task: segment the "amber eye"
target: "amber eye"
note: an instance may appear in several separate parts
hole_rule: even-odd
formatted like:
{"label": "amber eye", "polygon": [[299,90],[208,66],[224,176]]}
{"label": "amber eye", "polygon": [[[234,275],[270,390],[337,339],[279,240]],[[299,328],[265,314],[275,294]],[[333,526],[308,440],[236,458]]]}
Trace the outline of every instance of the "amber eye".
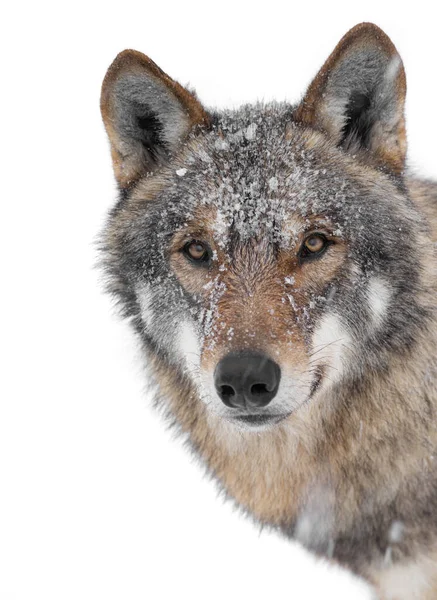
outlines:
{"label": "amber eye", "polygon": [[311,258],[321,254],[325,251],[329,244],[330,243],[327,239],[323,234],[311,234],[305,239],[301,248],[300,255],[303,258],[307,257]]}
{"label": "amber eye", "polygon": [[193,240],[185,244],[183,248],[183,253],[192,261],[200,263],[201,262],[208,262],[210,258],[210,251],[208,246],[204,243],[196,240]]}

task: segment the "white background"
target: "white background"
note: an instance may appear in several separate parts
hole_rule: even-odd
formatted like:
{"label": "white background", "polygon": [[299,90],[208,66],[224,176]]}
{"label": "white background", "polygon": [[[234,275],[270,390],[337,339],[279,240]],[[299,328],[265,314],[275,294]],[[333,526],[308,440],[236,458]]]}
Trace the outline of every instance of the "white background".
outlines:
{"label": "white background", "polygon": [[0,600],[91,600],[266,598],[359,600],[370,597],[361,584],[314,560],[298,548],[254,527],[222,501],[212,483],[151,408],[135,344],[127,326],[116,319],[109,299],[100,294],[92,242],[116,196],[108,147],[99,112],[99,88],[107,67],[119,51],[130,46],[149,55],[172,77],[194,86],[205,105],[230,106],[261,98],[297,100],[341,36],[358,21],[373,20],[391,36],[404,59],[409,85],[407,112],[411,163],[428,175],[436,174],[434,139],[437,135],[435,66],[437,51],[432,3],[411,2],[400,10],[400,3],[376,1],[250,2],[125,2],[18,2],[3,4],[1,20],[1,261],[0,504]]}

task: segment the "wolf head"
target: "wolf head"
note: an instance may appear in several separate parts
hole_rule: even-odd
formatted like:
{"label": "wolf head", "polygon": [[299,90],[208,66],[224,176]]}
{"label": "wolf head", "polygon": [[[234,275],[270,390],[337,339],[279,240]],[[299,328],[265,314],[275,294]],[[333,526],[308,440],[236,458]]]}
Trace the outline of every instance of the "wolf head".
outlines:
{"label": "wolf head", "polygon": [[191,390],[205,410],[240,428],[255,430],[277,424],[311,402],[324,402],[328,391],[360,384],[369,373],[383,372],[393,352],[401,354],[410,344],[423,312],[416,299],[421,283],[421,256],[426,250],[426,232],[420,216],[409,199],[404,174],[406,148],[404,115],[405,77],[401,59],[388,37],[373,24],[361,24],[350,31],[340,42],[296,107],[285,104],[250,105],[231,111],[207,111],[194,95],[164,74],[151,60],[136,51],[126,50],[114,60],[103,83],[101,106],[121,198],[111,213],[103,237],[104,263],[112,292],[135,327],[149,353],[168,366]]}

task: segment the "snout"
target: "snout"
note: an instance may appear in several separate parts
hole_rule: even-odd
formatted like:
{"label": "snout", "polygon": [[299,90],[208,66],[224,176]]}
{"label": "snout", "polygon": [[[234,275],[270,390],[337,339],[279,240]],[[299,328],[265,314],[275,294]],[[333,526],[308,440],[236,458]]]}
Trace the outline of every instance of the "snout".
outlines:
{"label": "snout", "polygon": [[219,362],[215,370],[214,377],[215,388],[219,397],[227,407],[247,411],[266,407],[274,398],[278,391],[281,375],[281,371],[279,365],[264,354],[258,353],[241,352],[228,354]]}

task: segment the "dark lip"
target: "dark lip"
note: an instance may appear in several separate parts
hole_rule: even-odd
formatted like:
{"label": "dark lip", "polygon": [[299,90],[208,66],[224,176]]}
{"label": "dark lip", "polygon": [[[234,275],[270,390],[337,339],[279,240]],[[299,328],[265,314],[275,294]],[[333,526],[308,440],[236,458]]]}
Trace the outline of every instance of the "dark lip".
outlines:
{"label": "dark lip", "polygon": [[284,413],[286,414],[264,415],[257,414],[255,415],[240,415],[231,417],[233,421],[236,421],[248,425],[263,425],[276,424],[288,417],[292,413]]}

